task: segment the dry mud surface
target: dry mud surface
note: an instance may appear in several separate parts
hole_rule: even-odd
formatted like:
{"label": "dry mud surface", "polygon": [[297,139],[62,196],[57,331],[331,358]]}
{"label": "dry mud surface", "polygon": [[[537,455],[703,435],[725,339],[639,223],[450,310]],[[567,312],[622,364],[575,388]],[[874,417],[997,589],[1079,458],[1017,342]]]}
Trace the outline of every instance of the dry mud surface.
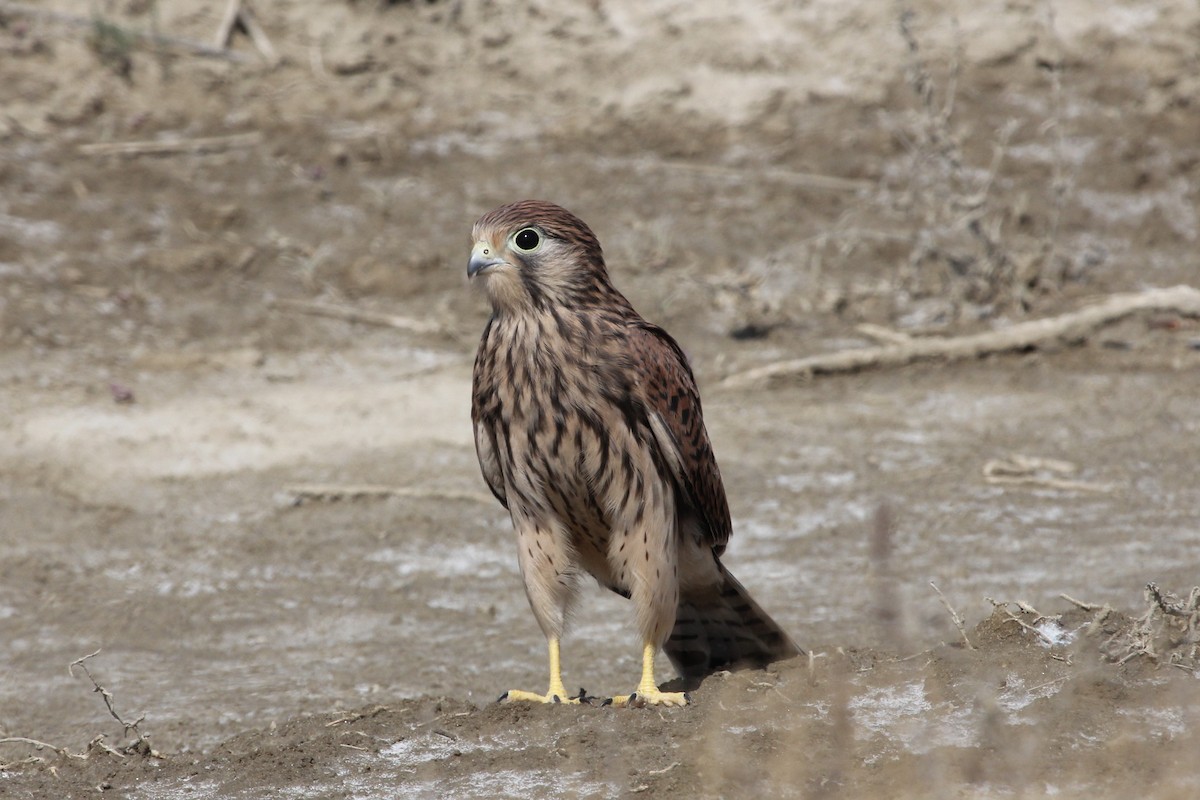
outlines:
{"label": "dry mud surface", "polygon": [[[271,67],[242,33],[232,40],[237,62],[140,45],[130,31],[212,42],[225,0],[47,0],[30,16],[0,2],[0,790],[3,798],[698,797],[1197,797],[1200,789],[1196,614],[1186,608],[1200,553],[1200,326],[1186,315],[1149,314],[1028,352],[744,389],[720,389],[722,377],[772,361],[869,344],[881,327],[913,336],[973,333],[1074,309],[1109,293],[1200,281],[1200,10],[1193,2],[768,3],[688,2],[256,2],[255,10],[281,61]],[[673,331],[693,358],[736,523],[728,565],[813,657],[706,680],[687,709],[497,706],[502,690],[544,687],[544,644],[523,597],[505,513],[485,495],[468,431],[469,364],[486,309],[464,280],[470,222],[490,207],[528,195],[559,201],[589,221],[604,243],[614,278],[644,314]],[[566,681],[601,696],[630,690],[639,667],[629,608],[592,588],[564,648]],[[1042,467],[1032,485],[988,482],[984,465],[1015,454],[1070,463],[1070,474]],[[317,301],[414,320],[409,330],[315,316],[286,301]],[[297,484],[402,487],[387,497],[342,490],[297,503]],[[93,145],[154,141],[167,152],[114,156]],[[1150,581],[1173,593],[1174,617],[1143,593]],[[118,723],[75,660],[100,650],[83,665],[110,694]],[[101,22],[75,27],[53,16],[95,14]],[[930,581],[966,621],[961,634]],[[240,135],[204,149],[187,142]]]}

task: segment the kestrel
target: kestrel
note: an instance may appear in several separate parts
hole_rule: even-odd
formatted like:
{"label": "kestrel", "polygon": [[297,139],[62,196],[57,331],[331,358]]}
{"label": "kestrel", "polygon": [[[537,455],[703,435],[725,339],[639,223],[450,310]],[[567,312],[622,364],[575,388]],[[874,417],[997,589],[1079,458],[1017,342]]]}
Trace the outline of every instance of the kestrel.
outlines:
{"label": "kestrel", "polygon": [[511,515],[528,601],[549,645],[549,688],[545,695],[513,690],[500,699],[579,703],[563,689],[559,644],[582,574],[590,574],[602,585],[632,600],[643,647],[642,676],[634,694],[614,698],[614,703],[686,704],[686,693],[660,691],[655,681],[655,655],[662,647],[683,678],[693,680],[725,666],[764,664],[802,652],[719,561],[732,532],[724,487],[702,417],[700,397],[686,356],[669,333],[643,319],[610,281],[599,242],[587,225],[563,208],[541,201],[523,201],[493,210],[474,223],[468,277],[484,288],[492,308],[474,364],[472,415],[477,456],[487,485]]}

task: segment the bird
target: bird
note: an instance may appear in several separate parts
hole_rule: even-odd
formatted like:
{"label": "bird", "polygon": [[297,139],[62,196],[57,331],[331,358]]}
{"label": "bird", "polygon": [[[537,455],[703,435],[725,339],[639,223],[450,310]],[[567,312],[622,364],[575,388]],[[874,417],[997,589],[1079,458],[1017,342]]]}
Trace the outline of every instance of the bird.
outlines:
{"label": "bird", "polygon": [[733,528],[726,493],[704,422],[697,384],[684,350],[665,330],[645,320],[612,284],[598,238],[580,218],[556,204],[526,199],[494,209],[474,222],[467,274],[470,284],[480,285],[491,307],[473,366],[471,415],[479,467],[492,494],[508,510],[516,536],[518,563],[531,610],[548,642],[549,684],[546,694],[511,689],[500,700],[560,703],[588,701],[584,691],[569,697],[561,674],[561,641],[585,575],[632,601],[642,648],[642,674],[634,691],[610,698],[615,705],[687,705],[688,692],[661,691],[655,680],[655,657],[663,650],[687,685],[723,668],[763,665],[803,653],[789,635],[761,608],[721,562]]}

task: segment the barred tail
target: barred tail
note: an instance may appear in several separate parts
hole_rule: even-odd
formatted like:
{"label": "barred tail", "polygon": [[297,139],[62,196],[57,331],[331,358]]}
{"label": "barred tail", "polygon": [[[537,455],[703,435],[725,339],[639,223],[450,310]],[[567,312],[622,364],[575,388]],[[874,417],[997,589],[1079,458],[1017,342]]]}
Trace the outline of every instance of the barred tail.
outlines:
{"label": "barred tail", "polygon": [[784,630],[755,602],[746,590],[723,566],[719,565],[723,581],[716,589],[681,597],[673,629],[663,649],[683,679],[690,680],[701,678],[718,670],[745,667],[762,667],[769,663],[805,653]]}

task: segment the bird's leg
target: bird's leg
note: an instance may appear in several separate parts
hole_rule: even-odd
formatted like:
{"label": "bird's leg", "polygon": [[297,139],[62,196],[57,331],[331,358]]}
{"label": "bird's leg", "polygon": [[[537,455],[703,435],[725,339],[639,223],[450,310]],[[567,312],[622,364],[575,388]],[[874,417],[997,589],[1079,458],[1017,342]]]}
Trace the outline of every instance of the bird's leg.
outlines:
{"label": "bird's leg", "polygon": [[579,697],[569,697],[563,683],[561,675],[560,652],[560,643],[558,637],[550,637],[548,641],[549,657],[549,672],[550,676],[548,692],[543,696],[532,692],[517,690],[510,690],[499,698],[499,702],[508,702],[521,701],[547,703],[560,703],[579,704],[584,695],[582,689]]}
{"label": "bird's leg", "polygon": [[648,642],[644,644],[642,677],[636,691],[632,694],[612,697],[611,703],[615,706],[625,706],[642,704],[674,706],[680,706],[687,705],[690,701],[689,694],[682,692],[663,692],[658,689],[655,679],[654,665],[657,646],[652,643]]}

